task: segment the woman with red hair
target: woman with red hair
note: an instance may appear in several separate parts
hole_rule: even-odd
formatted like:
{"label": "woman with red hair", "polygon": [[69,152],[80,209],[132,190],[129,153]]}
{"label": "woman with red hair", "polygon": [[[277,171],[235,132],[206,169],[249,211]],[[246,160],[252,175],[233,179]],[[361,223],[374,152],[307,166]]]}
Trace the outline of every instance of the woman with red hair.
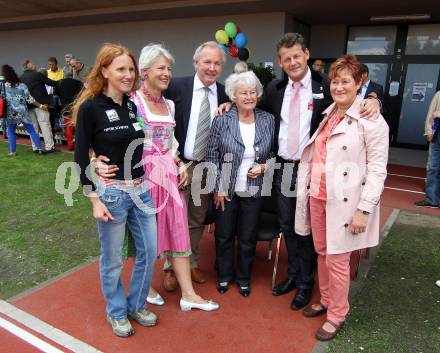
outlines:
{"label": "woman with red hair", "polygon": [[361,99],[356,96],[361,86],[361,65],[354,55],[345,55],[331,65],[329,75],[331,81],[330,90],[334,103],[324,111],[324,119],[304,150],[298,172],[298,190],[295,224],[295,232],[305,235],[312,233],[315,249],[318,255],[318,266],[319,286],[321,297],[320,301],[305,308],[303,314],[307,317],[313,317],[326,313],[327,319],[316,334],[316,338],[323,341],[333,339],[343,326],[349,309],[348,299],[350,280],[350,254],[356,250],[376,246],[379,240],[379,203],[384,184],[388,154],[388,127],[383,117],[379,116],[376,120],[360,118]]}

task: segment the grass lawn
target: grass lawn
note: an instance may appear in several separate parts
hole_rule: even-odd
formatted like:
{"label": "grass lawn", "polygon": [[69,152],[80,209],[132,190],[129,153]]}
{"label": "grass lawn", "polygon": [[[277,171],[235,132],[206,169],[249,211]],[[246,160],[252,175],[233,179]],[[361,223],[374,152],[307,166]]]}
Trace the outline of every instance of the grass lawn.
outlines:
{"label": "grass lawn", "polygon": [[73,207],[67,207],[63,196],[55,191],[55,172],[63,161],[72,161],[74,155],[62,152],[43,156],[33,154],[29,146],[17,146],[17,157],[8,157],[8,143],[1,141],[0,146],[0,298],[6,299],[68,270],[97,256],[99,252],[99,244],[96,227],[88,200],[78,191],[73,194]]}
{"label": "grass lawn", "polygon": [[396,223],[383,244],[372,266],[365,284],[353,301],[346,325],[339,335],[329,346],[329,352],[340,353],[352,352],[399,353],[431,353],[440,352],[440,289],[434,283],[440,279],[440,227],[434,227],[433,223],[439,221],[432,217],[433,222],[423,222],[424,226],[407,223]]}

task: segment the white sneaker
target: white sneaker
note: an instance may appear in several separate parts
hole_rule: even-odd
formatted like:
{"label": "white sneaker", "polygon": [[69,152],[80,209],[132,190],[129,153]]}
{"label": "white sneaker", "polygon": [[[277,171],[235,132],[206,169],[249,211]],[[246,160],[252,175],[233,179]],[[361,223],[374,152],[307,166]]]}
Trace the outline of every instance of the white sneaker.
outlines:
{"label": "white sneaker", "polygon": [[115,319],[107,315],[106,318],[107,321],[112,327],[114,334],[120,337],[127,337],[133,334],[134,330],[131,325],[127,318]]}
{"label": "white sneaker", "polygon": [[139,310],[141,311],[133,312],[128,314],[128,318],[136,321],[141,325],[147,327],[155,326],[158,322],[158,317],[153,313],[144,309]]}
{"label": "white sneaker", "polygon": [[162,296],[158,293],[157,294],[155,297],[151,297],[147,296],[147,302],[151,304],[161,306],[165,304],[165,302]]}
{"label": "white sneaker", "polygon": [[199,309],[205,311],[212,311],[217,310],[221,307],[220,306],[219,304],[211,300],[210,300],[205,304],[195,303],[187,301],[181,298],[180,303],[180,307],[182,311],[189,311],[192,309]]}

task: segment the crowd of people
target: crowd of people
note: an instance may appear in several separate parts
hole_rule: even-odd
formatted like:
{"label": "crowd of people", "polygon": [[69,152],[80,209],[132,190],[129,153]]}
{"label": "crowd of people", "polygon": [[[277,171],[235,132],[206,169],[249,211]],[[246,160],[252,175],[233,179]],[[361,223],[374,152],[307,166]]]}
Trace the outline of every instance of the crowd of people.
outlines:
{"label": "crowd of people", "polygon": [[[34,95],[35,83],[57,87],[54,79],[61,77],[83,78],[84,86],[72,106],[72,120],[76,129],[74,159],[79,166],[81,183],[91,203],[93,215],[97,221],[100,243],[99,269],[102,289],[106,303],[106,318],[116,336],[126,337],[134,333],[130,319],[144,326],[155,326],[159,320],[147,304],[164,305],[164,300],[156,288],[150,287],[157,256],[164,259],[163,286],[168,292],[181,288],[180,308],[184,311],[195,309],[210,311],[218,310],[221,305],[197,294],[191,282],[205,283],[208,277],[199,265],[199,247],[210,202],[215,209],[215,250],[216,288],[224,295],[235,281],[239,293],[245,298],[252,294],[251,277],[263,197],[274,192],[277,200],[279,225],[287,246],[288,270],[285,279],[274,287],[272,294],[279,297],[296,289],[290,305],[292,310],[302,310],[306,318],[326,314],[326,319],[315,335],[320,340],[329,340],[335,337],[344,324],[349,309],[350,257],[353,251],[378,245],[380,198],[384,184],[388,152],[388,127],[381,113],[381,102],[377,94],[361,96],[365,69],[353,55],[345,55],[331,65],[327,76],[308,67],[310,53],[301,34],[285,33],[277,43],[278,63],[284,74],[282,79],[272,81],[264,88],[255,74],[242,63],[226,80],[224,85],[218,82],[226,60],[225,52],[214,42],[203,43],[195,51],[192,62],[196,73],[186,77],[172,77],[173,56],[163,45],[149,44],[143,48],[138,62],[127,47],[108,43],[99,49],[94,66],[87,75],[80,73],[87,68],[69,54],[62,70],[51,57],[46,79],[29,60],[23,75],[30,94],[23,88],[23,100],[32,105],[38,122],[48,120],[46,95]],[[122,254],[126,225],[130,230],[136,249],[136,256],[127,296],[121,280]],[[320,301],[310,304],[316,272],[319,278]],[[22,87],[15,81],[7,84],[6,89]],[[32,124],[22,118],[31,133]],[[90,169],[96,172],[98,178],[91,178]],[[49,138],[45,149],[53,149]],[[200,190],[211,190],[211,195]]]}
{"label": "crowd of people", "polygon": [[[16,156],[16,127],[21,123],[31,137],[33,151],[41,155],[56,152],[55,145],[55,134],[61,125],[65,125],[64,119],[61,114],[73,101],[75,96],[82,88],[91,69],[83,64],[71,54],[65,54],[65,65],[62,69],[58,67],[58,60],[54,57],[49,57],[47,68],[38,68],[31,60],[27,59],[22,64],[23,72],[20,77],[10,65],[3,65],[1,69],[0,94],[3,100],[2,125],[3,137],[8,139],[10,156]],[[73,135],[67,132],[66,135],[69,149],[73,150]],[[44,148],[40,143],[39,133],[43,136]],[[69,113],[65,117],[69,118]]]}

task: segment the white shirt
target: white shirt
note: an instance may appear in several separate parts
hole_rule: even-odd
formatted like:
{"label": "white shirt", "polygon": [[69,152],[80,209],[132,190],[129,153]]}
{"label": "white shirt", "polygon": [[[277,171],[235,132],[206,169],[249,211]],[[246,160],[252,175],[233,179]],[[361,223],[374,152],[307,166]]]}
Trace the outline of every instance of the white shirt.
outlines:
{"label": "white shirt", "polygon": [[[199,116],[201,103],[203,99],[205,94],[204,85],[198,77],[197,73],[194,77],[194,83],[192,100],[191,107],[190,118],[189,120],[187,134],[184,147],[184,158],[188,160],[194,160],[193,154],[196,134],[197,130],[197,125]],[[218,106],[217,87],[216,83],[214,83],[208,87],[209,91],[208,95],[208,99],[210,104],[211,114],[211,123],[212,123],[214,116],[215,111]]]}
{"label": "white shirt", "polygon": [[359,97],[364,98],[370,82],[370,80],[369,80],[363,85],[362,86],[361,91],[358,95]]}
{"label": "white shirt", "polygon": [[292,160],[296,161],[300,159],[303,151],[310,137],[310,130],[313,111],[313,100],[312,87],[311,72],[309,68],[306,76],[301,80],[300,95],[300,122],[299,145],[298,151],[292,156],[288,151],[288,126],[290,110],[290,105],[293,88],[293,81],[289,78],[285,91],[281,111],[281,115],[280,128],[278,138],[278,142],[279,146],[278,151],[278,155],[285,160]]}
{"label": "white shirt", "polygon": [[245,150],[243,156],[241,164],[238,171],[235,187],[235,192],[242,192],[247,190],[247,174],[249,170],[253,165],[255,161],[255,152],[254,148],[255,132],[255,123],[247,124],[239,122],[240,131],[243,142],[245,146]]}

